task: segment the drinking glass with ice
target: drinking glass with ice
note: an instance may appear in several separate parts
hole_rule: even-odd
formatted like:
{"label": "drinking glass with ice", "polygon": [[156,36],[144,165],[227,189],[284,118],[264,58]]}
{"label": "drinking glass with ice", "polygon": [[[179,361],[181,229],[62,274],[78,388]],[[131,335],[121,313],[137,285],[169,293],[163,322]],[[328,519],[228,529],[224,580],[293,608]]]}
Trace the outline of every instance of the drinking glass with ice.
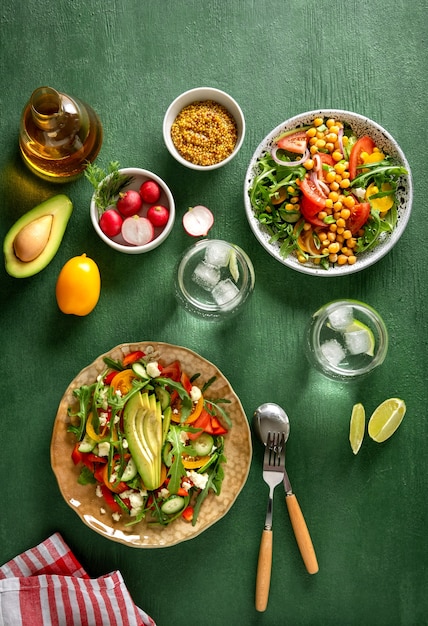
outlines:
{"label": "drinking glass with ice", "polygon": [[377,311],[367,304],[354,300],[347,299],[330,302],[319,309],[314,313],[307,328],[306,339],[306,353],[309,360],[317,369],[331,378],[343,380],[351,380],[365,375],[381,364],[386,357],[388,345],[388,335],[386,327],[381,317]]}
{"label": "drinking glass with ice", "polygon": [[254,270],[251,262],[246,253],[239,246],[220,240],[200,240],[185,252],[177,267],[175,286],[175,291],[178,302],[189,312],[198,317],[209,320],[217,320],[237,314],[253,290],[255,279]]}

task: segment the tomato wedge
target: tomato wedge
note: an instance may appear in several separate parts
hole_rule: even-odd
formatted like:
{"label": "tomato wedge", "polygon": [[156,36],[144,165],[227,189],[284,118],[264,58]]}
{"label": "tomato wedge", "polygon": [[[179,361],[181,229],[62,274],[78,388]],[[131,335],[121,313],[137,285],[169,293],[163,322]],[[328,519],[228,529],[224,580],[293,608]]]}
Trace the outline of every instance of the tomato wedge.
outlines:
{"label": "tomato wedge", "polygon": [[[200,429],[204,432],[208,433],[212,435],[221,435],[227,433],[227,429],[223,427],[218,418],[212,415],[206,410],[203,408],[198,418],[192,423],[192,427]],[[197,439],[201,433],[197,432],[195,433],[188,433],[188,437],[192,440]]]}
{"label": "tomato wedge", "polygon": [[190,394],[192,388],[192,384],[188,376],[184,371],[181,375],[181,377],[180,381],[187,393]]}
{"label": "tomato wedge", "polygon": [[161,375],[165,378],[169,378],[176,382],[180,382],[181,372],[180,362],[177,360],[166,366],[161,366]]}
{"label": "tomato wedge", "polygon": [[321,208],[315,204],[309,199],[306,196],[302,195],[300,202],[300,211],[306,222],[308,222],[314,226],[325,228],[326,226],[324,222],[317,217],[317,216]]}
{"label": "tomato wedge", "polygon": [[303,154],[307,147],[308,138],[305,131],[299,131],[292,134],[284,136],[277,141],[277,147],[286,151],[299,154]]}
{"label": "tomato wedge", "polygon": [[318,206],[318,211],[322,210],[325,206],[326,197],[322,194],[314,182],[306,176],[296,184],[298,184],[303,195],[314,204]]}
{"label": "tomato wedge", "polygon": [[[330,154],[319,152],[318,155],[321,161],[321,166],[325,166],[334,167],[335,163],[334,159],[333,158]],[[324,167],[321,167],[320,177],[324,182],[326,175],[327,171],[322,168]]]}
{"label": "tomato wedge", "polygon": [[350,155],[349,162],[349,166],[350,180],[354,179],[358,173],[357,166],[361,165],[363,162],[361,158],[361,153],[365,152],[369,154],[372,154],[375,144],[369,136],[366,135],[359,138],[352,148]]}
{"label": "tomato wedge", "polygon": [[363,203],[355,204],[351,211],[351,214],[347,221],[347,227],[353,235],[358,232],[366,222],[370,214],[370,203],[368,202]]}

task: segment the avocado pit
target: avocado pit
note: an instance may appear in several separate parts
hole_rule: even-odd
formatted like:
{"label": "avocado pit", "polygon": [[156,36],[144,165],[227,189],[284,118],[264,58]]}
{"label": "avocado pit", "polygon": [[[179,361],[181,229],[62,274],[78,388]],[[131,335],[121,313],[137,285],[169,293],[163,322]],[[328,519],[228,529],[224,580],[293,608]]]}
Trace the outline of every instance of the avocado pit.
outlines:
{"label": "avocado pit", "polygon": [[51,261],[57,252],[61,242],[73,209],[72,201],[65,194],[59,194],[51,197],[24,214],[12,225],[5,238],[3,244],[5,267],[9,275],[18,278],[25,278],[36,274],[44,269]]}
{"label": "avocado pit", "polygon": [[13,243],[15,255],[23,262],[30,262],[36,259],[44,250],[49,240],[52,228],[53,219],[53,215],[46,215],[32,221],[21,229],[15,238]]}

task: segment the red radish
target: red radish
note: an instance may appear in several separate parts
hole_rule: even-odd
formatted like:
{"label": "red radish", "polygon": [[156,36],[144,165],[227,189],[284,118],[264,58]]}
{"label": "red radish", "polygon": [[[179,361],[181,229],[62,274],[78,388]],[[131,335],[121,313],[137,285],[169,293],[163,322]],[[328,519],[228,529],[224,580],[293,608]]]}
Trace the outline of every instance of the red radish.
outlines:
{"label": "red radish", "polygon": [[146,218],[135,215],[124,220],[122,226],[121,232],[124,239],[128,244],[139,246],[149,243],[154,237],[154,228],[150,221]]}
{"label": "red radish", "polygon": [[124,217],[129,217],[134,215],[138,213],[141,208],[142,204],[142,200],[140,195],[137,191],[133,190],[129,190],[124,193],[121,193],[119,199],[116,204],[117,208]]}
{"label": "red radish", "polygon": [[161,194],[161,190],[159,185],[155,181],[151,180],[147,180],[141,185],[139,193],[143,201],[150,204],[154,204],[158,202]]}
{"label": "red radish", "polygon": [[211,211],[206,207],[201,205],[197,205],[186,212],[183,217],[183,225],[186,232],[190,235],[195,237],[207,235],[214,222],[214,217]]}
{"label": "red radish", "polygon": [[121,230],[123,219],[119,213],[114,209],[107,209],[101,216],[99,220],[99,225],[103,233],[109,237],[113,237],[119,234]]}
{"label": "red radish", "polygon": [[150,221],[155,227],[160,227],[165,226],[168,221],[169,217],[169,209],[162,205],[154,205],[149,208],[147,213],[147,217]]}

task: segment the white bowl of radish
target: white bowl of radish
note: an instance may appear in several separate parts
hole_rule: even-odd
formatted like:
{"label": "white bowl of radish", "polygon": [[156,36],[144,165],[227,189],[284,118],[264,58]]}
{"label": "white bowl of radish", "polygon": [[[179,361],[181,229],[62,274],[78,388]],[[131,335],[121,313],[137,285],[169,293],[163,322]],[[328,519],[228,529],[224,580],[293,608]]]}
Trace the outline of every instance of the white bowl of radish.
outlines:
{"label": "white bowl of radish", "polygon": [[[147,170],[138,168],[123,168],[109,175],[102,181],[92,197],[90,207],[90,215],[93,226],[100,239],[112,248],[120,252],[128,254],[141,254],[154,249],[164,242],[172,230],[175,219],[175,203],[171,191],[164,181],[157,175]],[[103,195],[103,202],[98,201]],[[104,201],[107,196],[108,202]]]}

